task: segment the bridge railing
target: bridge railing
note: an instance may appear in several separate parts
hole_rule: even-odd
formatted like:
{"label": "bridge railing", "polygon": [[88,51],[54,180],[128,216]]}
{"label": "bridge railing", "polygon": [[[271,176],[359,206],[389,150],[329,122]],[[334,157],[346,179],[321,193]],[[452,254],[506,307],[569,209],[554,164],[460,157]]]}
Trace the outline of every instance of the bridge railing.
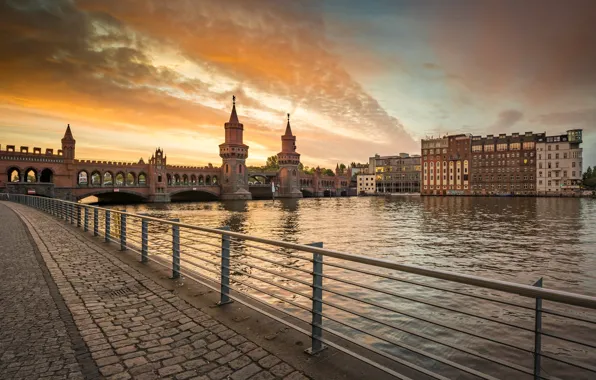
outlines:
{"label": "bridge railing", "polygon": [[403,264],[394,261],[324,249],[322,243],[297,244],[231,232],[228,227],[209,228],[106,208],[34,196],[2,194],[1,198],[34,207],[109,242],[119,244],[121,249],[136,252],[144,264],[150,261],[171,271],[173,279],[184,278],[195,281],[219,293],[220,305],[236,301],[310,337],[312,346],[306,352],[315,355],[329,346],[367,363],[399,379],[420,378],[445,379],[453,378],[510,379],[594,379],[596,375],[596,297],[543,288],[543,279],[527,285],[470,275]]}

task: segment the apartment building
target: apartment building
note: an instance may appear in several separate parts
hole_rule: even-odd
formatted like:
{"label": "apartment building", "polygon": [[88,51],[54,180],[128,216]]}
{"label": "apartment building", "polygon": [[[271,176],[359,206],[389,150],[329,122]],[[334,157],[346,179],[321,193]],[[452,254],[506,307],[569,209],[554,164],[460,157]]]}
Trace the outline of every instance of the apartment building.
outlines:
{"label": "apartment building", "polygon": [[471,193],[477,195],[531,195],[536,194],[536,145],[540,138],[546,138],[544,133],[535,134],[531,132],[527,132],[522,135],[515,133],[511,135],[501,134],[497,136],[489,135],[485,137],[473,136],[471,149],[472,157]]}
{"label": "apartment building", "polygon": [[471,145],[472,137],[468,134],[457,134],[459,135],[446,136],[439,138],[423,139],[421,142],[422,162],[423,170],[422,175],[421,194],[426,195],[470,195],[471,153]]}
{"label": "apartment building", "polygon": [[583,163],[581,143],[582,143],[582,129],[568,130],[565,134],[549,136],[543,136],[536,142],[537,158],[537,168],[536,189],[538,194],[543,195],[570,192],[579,190],[582,182]]}
{"label": "apartment building", "polygon": [[375,174],[357,174],[357,195],[370,195],[376,193]]}
{"label": "apartment building", "polygon": [[376,193],[420,193],[421,156],[417,155],[411,156],[405,152],[398,155],[394,156],[381,156],[377,155],[369,158],[369,173],[374,173],[375,177]]}

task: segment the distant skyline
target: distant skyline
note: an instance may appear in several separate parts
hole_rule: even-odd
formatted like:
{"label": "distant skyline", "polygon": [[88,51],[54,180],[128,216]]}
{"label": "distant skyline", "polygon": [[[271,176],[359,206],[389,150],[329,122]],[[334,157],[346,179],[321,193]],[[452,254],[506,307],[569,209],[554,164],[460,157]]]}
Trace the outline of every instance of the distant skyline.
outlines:
{"label": "distant skyline", "polygon": [[158,145],[163,148],[171,164],[220,164],[217,146],[223,142],[223,125],[229,117],[232,95],[236,95],[238,115],[245,128],[245,143],[250,146],[248,165],[263,165],[267,157],[279,152],[288,112],[303,165],[334,167],[336,163],[366,162],[369,156],[420,152],[420,138],[466,132],[480,135],[531,131],[557,135],[575,127],[584,129],[584,168],[596,165],[596,0],[369,0],[323,0],[301,1],[261,0],[5,0],[0,3],[0,143],[3,149],[8,144],[58,148],[67,123],[73,128],[78,158],[129,161],[148,158]]}

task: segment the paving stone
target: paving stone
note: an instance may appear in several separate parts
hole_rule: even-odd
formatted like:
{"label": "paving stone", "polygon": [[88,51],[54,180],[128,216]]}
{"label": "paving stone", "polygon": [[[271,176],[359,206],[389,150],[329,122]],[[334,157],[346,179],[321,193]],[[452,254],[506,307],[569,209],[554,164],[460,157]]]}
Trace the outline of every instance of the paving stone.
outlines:
{"label": "paving stone", "polygon": [[247,354],[251,359],[256,361],[270,354],[267,351],[260,347],[259,347],[255,349],[247,353]]}
{"label": "paving stone", "polygon": [[271,373],[267,371],[263,371],[249,378],[249,380],[272,380],[276,379],[276,376],[275,376]]}
{"label": "paving stone", "polygon": [[100,368],[101,375],[108,376],[119,373],[123,371],[124,371],[124,367],[120,364],[111,364],[113,365],[109,365],[101,367]]}
{"label": "paving stone", "polygon": [[239,357],[229,362],[228,364],[232,369],[236,370],[241,368],[251,363],[252,361],[248,356],[244,355],[244,356]]}
{"label": "paving stone", "polygon": [[210,379],[215,380],[219,380],[225,378],[233,372],[232,369],[226,366],[221,366],[211,371],[208,375]]}
{"label": "paving stone", "polygon": [[162,377],[163,377],[175,374],[184,371],[182,367],[179,365],[174,365],[166,367],[165,367],[158,369],[158,374]]}
{"label": "paving stone", "polygon": [[268,369],[276,364],[280,362],[280,359],[273,355],[269,355],[259,360],[258,363],[262,368]]}
{"label": "paving stone", "polygon": [[256,374],[262,370],[256,363],[251,363],[251,364],[240,369],[233,373],[230,377],[233,380],[245,380]]}
{"label": "paving stone", "polygon": [[308,380],[310,379],[303,374],[297,371],[282,379],[285,380]]}
{"label": "paving stone", "polygon": [[291,366],[286,363],[282,362],[270,368],[270,372],[277,377],[283,377],[293,372],[294,370]]}

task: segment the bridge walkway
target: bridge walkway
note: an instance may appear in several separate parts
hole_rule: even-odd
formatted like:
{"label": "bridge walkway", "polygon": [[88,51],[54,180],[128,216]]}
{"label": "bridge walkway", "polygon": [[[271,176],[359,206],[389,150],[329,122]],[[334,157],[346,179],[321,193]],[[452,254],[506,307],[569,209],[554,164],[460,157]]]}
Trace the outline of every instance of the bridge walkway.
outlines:
{"label": "bridge walkway", "polygon": [[104,247],[45,214],[21,205],[0,202],[0,378],[21,379],[45,378],[50,379],[139,379],[268,380],[272,379],[307,380],[305,375],[248,339],[177,296],[172,292],[109,253]]}

